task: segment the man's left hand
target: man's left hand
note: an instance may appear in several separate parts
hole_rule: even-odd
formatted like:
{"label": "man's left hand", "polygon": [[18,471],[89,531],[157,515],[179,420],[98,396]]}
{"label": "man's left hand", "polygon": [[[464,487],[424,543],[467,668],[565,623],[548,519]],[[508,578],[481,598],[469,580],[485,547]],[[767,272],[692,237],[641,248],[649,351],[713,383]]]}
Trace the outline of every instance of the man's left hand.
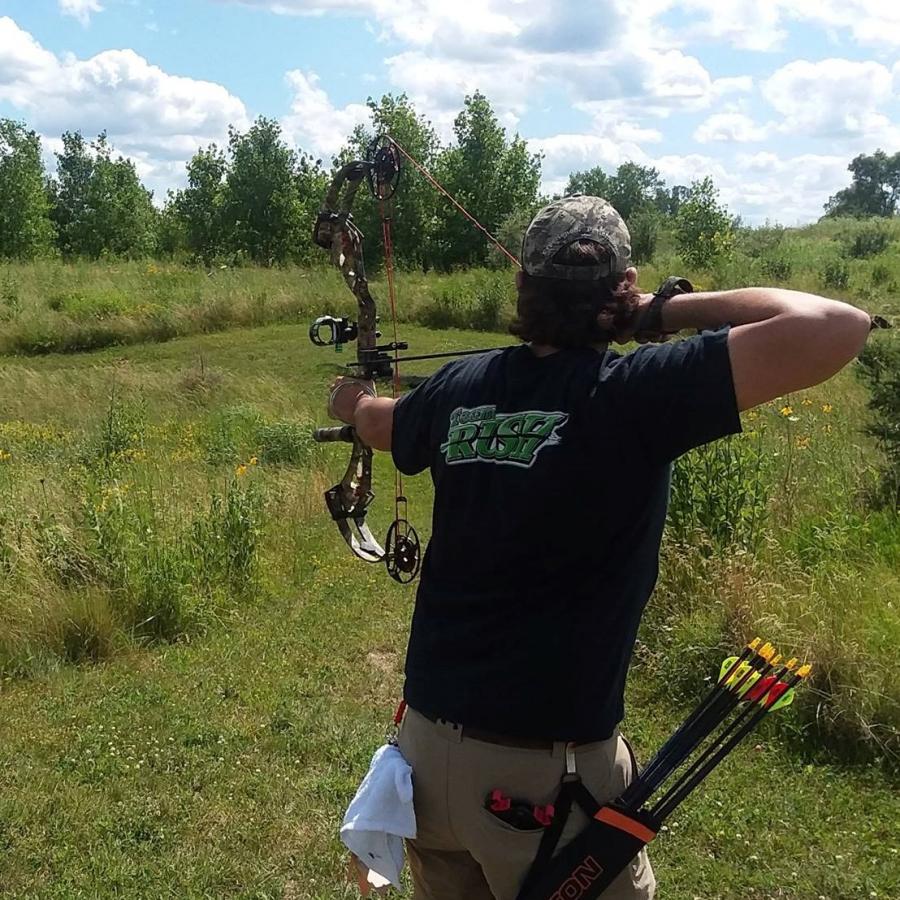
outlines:
{"label": "man's left hand", "polygon": [[361,398],[365,396],[375,397],[376,393],[373,381],[351,377],[343,376],[338,378],[331,384],[328,408],[329,415],[347,424],[353,425],[356,408]]}

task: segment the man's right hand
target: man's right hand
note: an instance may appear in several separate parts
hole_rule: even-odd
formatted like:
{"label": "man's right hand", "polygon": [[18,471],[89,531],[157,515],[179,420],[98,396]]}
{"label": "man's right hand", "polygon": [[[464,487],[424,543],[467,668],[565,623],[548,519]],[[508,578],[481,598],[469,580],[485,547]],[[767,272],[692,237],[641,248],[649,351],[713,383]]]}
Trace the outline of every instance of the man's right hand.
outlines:
{"label": "man's right hand", "polygon": [[651,343],[665,343],[672,335],[668,333],[662,332],[636,331],[644,318],[655,295],[651,294],[642,294],[627,326],[616,333],[614,340],[620,344],[626,344],[633,341],[640,344]]}

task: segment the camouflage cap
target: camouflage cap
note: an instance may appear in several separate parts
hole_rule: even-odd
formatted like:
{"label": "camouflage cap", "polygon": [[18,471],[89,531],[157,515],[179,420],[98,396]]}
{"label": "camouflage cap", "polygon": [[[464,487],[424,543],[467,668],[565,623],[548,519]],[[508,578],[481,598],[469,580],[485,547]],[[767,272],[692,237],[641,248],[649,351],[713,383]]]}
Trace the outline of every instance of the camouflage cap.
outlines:
{"label": "camouflage cap", "polygon": [[[577,280],[598,280],[613,274],[623,274],[630,263],[631,249],[630,234],[624,221],[616,209],[604,199],[598,197],[576,194],[553,202],[539,211],[530,224],[524,235],[521,258],[523,270],[531,276]],[[569,266],[554,262],[555,255],[565,247],[579,240],[593,241],[605,248],[609,254],[608,263],[596,266]]]}

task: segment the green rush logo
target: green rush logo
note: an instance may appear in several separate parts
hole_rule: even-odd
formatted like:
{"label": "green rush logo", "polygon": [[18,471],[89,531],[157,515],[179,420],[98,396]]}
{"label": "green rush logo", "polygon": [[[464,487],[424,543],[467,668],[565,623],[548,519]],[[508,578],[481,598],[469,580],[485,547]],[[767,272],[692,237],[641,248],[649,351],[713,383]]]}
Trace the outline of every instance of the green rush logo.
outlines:
{"label": "green rush logo", "polygon": [[441,450],[448,465],[481,462],[514,465],[526,468],[532,467],[541,449],[559,444],[561,439],[558,432],[568,420],[568,415],[560,412],[528,411],[512,413],[498,413],[493,405],[470,409],[458,408],[451,415],[447,441],[441,445]]}

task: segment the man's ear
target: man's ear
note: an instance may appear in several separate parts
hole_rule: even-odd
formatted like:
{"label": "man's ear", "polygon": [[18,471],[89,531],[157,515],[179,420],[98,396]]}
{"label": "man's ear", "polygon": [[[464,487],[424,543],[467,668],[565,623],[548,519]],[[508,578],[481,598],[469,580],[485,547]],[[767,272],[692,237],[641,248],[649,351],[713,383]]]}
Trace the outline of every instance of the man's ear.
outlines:
{"label": "man's ear", "polygon": [[637,281],[637,277],[638,273],[636,268],[633,266],[626,268],[625,275],[625,280],[628,286],[631,287],[635,285]]}

